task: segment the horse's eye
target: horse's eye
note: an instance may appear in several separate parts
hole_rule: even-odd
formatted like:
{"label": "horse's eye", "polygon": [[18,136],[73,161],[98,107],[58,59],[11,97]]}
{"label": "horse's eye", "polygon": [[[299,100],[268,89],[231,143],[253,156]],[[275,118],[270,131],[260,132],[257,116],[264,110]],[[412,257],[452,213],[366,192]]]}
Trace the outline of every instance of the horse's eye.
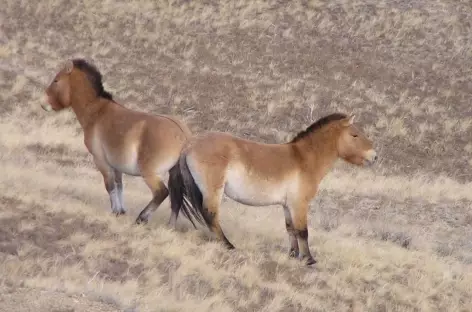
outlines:
{"label": "horse's eye", "polygon": [[56,83],[58,82],[58,79],[54,79],[53,82]]}
{"label": "horse's eye", "polygon": [[358,137],[358,135],[356,134],[351,135],[354,137]]}

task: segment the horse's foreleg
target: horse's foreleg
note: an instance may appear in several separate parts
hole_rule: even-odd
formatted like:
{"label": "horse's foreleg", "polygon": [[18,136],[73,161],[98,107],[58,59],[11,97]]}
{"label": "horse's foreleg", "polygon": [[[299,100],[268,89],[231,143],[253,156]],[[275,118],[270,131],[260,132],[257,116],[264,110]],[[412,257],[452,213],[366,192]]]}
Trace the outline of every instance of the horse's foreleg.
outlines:
{"label": "horse's foreleg", "polygon": [[123,193],[122,173],[120,171],[116,170],[114,170],[115,184],[117,188],[118,193],[118,197],[120,205],[120,211],[123,215],[124,214],[126,213],[126,209],[124,204]]}
{"label": "horse's foreleg", "polygon": [[294,227],[294,232],[297,238],[299,247],[299,259],[304,260],[308,266],[316,263],[316,262],[311,254],[308,243],[307,213],[309,207],[308,203],[304,202],[305,203],[300,203],[291,207],[290,208],[292,214],[292,218]]}
{"label": "horse's foreleg", "polygon": [[299,257],[299,247],[297,238],[295,234],[295,230],[293,224],[292,217],[289,208],[290,207],[284,206],[284,210],[286,229],[288,234],[290,247],[289,250],[289,256],[295,258]]}
{"label": "horse's foreleg", "polygon": [[146,183],[151,190],[153,195],[153,197],[146,207],[143,209],[137,218],[136,221],[137,224],[146,223],[148,222],[150,216],[160,205],[167,197],[169,193],[168,189],[162,181],[157,175],[153,174],[154,175],[147,175],[143,177]]}
{"label": "horse's foreleg", "polygon": [[125,213],[121,209],[121,207],[118,188],[117,188],[115,180],[115,174],[114,169],[110,167],[107,163],[98,157],[94,157],[94,161],[96,166],[103,176],[105,187],[109,195],[110,200],[110,204],[112,212],[118,215]]}

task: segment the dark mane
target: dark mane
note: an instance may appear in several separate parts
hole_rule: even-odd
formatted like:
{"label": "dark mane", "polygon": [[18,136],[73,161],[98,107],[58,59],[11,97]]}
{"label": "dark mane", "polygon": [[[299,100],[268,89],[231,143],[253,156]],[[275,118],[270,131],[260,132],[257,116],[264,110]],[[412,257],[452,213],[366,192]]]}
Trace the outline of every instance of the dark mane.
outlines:
{"label": "dark mane", "polygon": [[89,81],[99,97],[102,97],[109,100],[113,100],[112,94],[106,91],[103,86],[102,81],[102,75],[95,66],[89,63],[83,59],[73,59],[73,65],[77,68],[85,73]]}
{"label": "dark mane", "polygon": [[340,113],[335,113],[328,115],[321,118],[316,121],[303,131],[299,132],[291,141],[290,143],[296,142],[317,130],[333,121],[341,120],[342,119],[347,118],[347,115]]}

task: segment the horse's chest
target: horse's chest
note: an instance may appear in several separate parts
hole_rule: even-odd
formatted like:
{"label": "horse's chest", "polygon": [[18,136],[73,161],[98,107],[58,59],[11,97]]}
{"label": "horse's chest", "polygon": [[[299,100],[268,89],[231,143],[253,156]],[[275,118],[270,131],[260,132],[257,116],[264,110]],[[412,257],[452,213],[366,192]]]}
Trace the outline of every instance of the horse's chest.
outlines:
{"label": "horse's chest", "polygon": [[100,152],[101,146],[100,146],[98,138],[94,134],[94,133],[93,129],[86,129],[84,132],[84,143],[86,147],[89,152],[90,153],[96,157],[99,156]]}

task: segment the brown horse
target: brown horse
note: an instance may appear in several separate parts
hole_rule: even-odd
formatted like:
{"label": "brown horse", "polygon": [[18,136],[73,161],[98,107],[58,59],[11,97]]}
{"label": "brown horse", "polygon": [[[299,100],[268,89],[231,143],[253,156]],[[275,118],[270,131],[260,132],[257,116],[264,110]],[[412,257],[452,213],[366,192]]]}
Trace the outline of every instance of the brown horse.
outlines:
{"label": "brown horse", "polygon": [[308,246],[307,214],[310,202],[316,194],[320,182],[333,165],[336,159],[341,158],[355,165],[365,165],[374,163],[377,158],[372,142],[357,128],[353,124],[354,115],[350,117],[343,114],[336,113],[321,118],[295,137],[291,142],[284,144],[265,144],[239,138],[226,133],[212,132],[189,139],[180,156],[179,163],[175,166],[179,170],[172,170],[169,180],[169,189],[173,206],[186,210],[185,216],[194,218],[202,224],[206,224],[229,249],[234,248],[222,231],[219,221],[219,207],[223,193],[237,202],[252,206],[263,206],[279,204],[283,206],[290,246],[289,253],[291,257],[298,257],[305,260],[308,266],[315,263]]}
{"label": "brown horse", "polygon": [[[122,173],[142,177],[152,192],[152,199],[136,219],[136,223],[146,223],[149,217],[165,199],[169,193],[167,188],[159,176],[164,174],[170,170],[178,160],[182,148],[187,139],[191,136],[191,132],[183,122],[174,117],[163,115],[153,115],[131,110],[114,101],[111,94],[104,89],[102,82],[102,76],[95,66],[82,59],[68,60],[65,65],[55,76],[52,82],[46,89],[47,102],[41,105],[45,111],[59,111],[66,108],[72,108],[84,132],[84,143],[89,152],[93,155],[94,163],[103,176],[105,187],[109,195],[111,208],[116,215],[125,214],[126,210],[123,201],[123,194]],[[175,227],[179,210],[172,209],[172,213],[168,223]]]}

